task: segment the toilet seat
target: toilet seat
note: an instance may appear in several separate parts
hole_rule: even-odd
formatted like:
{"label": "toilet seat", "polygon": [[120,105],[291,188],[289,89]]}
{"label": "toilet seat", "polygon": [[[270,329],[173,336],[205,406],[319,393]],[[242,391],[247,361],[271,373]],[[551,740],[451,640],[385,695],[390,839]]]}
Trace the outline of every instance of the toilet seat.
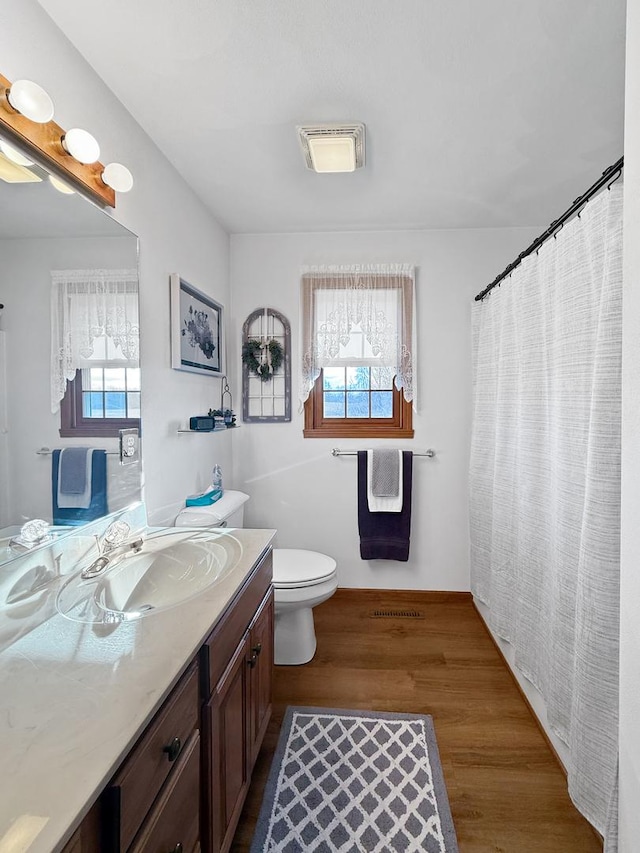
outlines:
{"label": "toilet seat", "polygon": [[310,587],[324,582],[335,574],[337,565],[334,559],[324,554],[317,552],[300,549],[273,549],[273,585],[275,589],[286,589]]}

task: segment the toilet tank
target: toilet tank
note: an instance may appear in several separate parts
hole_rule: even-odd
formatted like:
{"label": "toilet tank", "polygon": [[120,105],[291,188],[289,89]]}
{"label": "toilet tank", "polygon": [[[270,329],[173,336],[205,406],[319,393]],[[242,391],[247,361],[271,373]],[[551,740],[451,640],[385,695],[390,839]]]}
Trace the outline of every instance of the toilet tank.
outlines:
{"label": "toilet tank", "polygon": [[180,512],[175,521],[175,527],[224,527],[243,528],[244,505],[249,498],[245,493],[231,490],[225,490],[222,497],[212,505],[204,507],[187,507]]}

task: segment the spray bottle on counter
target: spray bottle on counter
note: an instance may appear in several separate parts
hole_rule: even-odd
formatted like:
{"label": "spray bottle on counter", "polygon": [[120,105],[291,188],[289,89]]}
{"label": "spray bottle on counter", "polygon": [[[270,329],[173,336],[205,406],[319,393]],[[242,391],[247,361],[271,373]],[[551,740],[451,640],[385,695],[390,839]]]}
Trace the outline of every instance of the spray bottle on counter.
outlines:
{"label": "spray bottle on counter", "polygon": [[214,492],[219,492],[222,496],[223,490],[222,471],[220,465],[216,464],[213,468],[212,477],[212,488]]}

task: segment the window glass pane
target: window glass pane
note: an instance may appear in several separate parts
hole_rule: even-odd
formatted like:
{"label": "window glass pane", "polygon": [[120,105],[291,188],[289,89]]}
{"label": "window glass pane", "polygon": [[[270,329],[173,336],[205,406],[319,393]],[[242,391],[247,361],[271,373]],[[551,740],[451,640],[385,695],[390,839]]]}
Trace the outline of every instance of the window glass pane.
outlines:
{"label": "window glass pane", "polygon": [[83,417],[88,418],[100,418],[104,417],[103,406],[103,396],[101,392],[83,392],[82,396],[83,410]]}
{"label": "window glass pane", "polygon": [[324,368],[323,373],[323,386],[324,390],[339,390],[345,388],[345,369],[341,367],[336,368]]}
{"label": "window glass pane", "polygon": [[82,386],[84,390],[93,391],[99,391],[103,390],[103,372],[102,368],[86,368],[82,370]]}
{"label": "window glass pane", "polygon": [[340,392],[324,392],[324,418],[344,418],[345,414],[345,404],[344,393]]}
{"label": "window glass pane", "polygon": [[122,390],[126,389],[125,378],[125,368],[105,368],[104,372],[105,390],[111,391]]}
{"label": "window glass pane", "polygon": [[347,367],[346,370],[347,388],[351,390],[369,389],[369,368],[367,367],[360,366],[358,367]]}
{"label": "window glass pane", "polygon": [[392,390],[393,377],[392,368],[386,367],[371,367],[371,388],[377,390]]}
{"label": "window glass pane", "polygon": [[369,418],[369,394],[365,391],[350,391],[346,393],[347,399],[347,418]]}
{"label": "window glass pane", "polygon": [[393,415],[393,395],[391,391],[373,391],[371,394],[371,416],[375,418],[391,418]]}
{"label": "window glass pane", "polygon": [[141,416],[140,409],[140,392],[129,392],[127,395],[127,416],[130,418],[138,418]]}
{"label": "window glass pane", "polygon": [[126,418],[126,396],[124,392],[107,392],[104,394],[105,400],[105,418]]}
{"label": "window glass pane", "polygon": [[126,368],[126,373],[127,389],[131,391],[140,391],[141,387],[140,382],[140,368]]}

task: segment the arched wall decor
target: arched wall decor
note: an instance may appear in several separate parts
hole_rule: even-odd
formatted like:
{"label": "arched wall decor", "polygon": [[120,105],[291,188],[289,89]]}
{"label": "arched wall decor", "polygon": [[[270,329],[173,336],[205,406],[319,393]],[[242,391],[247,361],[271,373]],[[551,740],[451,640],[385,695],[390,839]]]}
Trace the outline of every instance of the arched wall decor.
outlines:
{"label": "arched wall decor", "polygon": [[[291,332],[289,320],[274,308],[258,308],[249,315],[243,324],[242,335],[243,361],[242,375],[243,403],[243,421],[249,423],[274,423],[291,421]],[[255,366],[256,362],[263,366],[259,369],[250,369],[250,364]],[[270,369],[274,357],[276,367]],[[250,354],[245,358],[244,353]]]}

